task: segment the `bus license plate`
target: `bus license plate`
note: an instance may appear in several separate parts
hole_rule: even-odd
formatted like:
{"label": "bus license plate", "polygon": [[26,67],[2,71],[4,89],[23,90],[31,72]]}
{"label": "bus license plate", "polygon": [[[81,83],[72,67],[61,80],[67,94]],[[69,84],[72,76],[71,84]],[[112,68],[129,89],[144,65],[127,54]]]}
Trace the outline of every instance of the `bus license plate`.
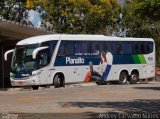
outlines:
{"label": "bus license plate", "polygon": [[24,83],[22,82],[18,82],[19,85],[22,85]]}

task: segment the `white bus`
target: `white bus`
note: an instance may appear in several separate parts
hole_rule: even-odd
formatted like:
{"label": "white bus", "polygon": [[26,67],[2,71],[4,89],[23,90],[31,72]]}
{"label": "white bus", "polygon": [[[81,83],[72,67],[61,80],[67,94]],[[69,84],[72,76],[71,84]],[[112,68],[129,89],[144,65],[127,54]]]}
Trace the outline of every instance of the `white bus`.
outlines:
{"label": "white bus", "polygon": [[11,86],[32,86],[33,90],[37,90],[39,86],[53,85],[56,87],[64,87],[68,83],[74,83],[91,81],[92,78],[89,79],[90,69],[89,63],[92,62],[93,66],[93,71],[99,73],[100,67],[99,68],[100,60],[100,52],[110,52],[113,57],[107,58],[107,62],[110,62],[110,67],[108,70],[104,80],[107,82],[118,82],[122,84],[128,83],[136,83],[140,79],[152,78],[155,77],[155,44],[153,39],[149,38],[130,38],[112,37],[101,35],[76,35],[58,34],[53,35],[45,35],[28,38],[18,42],[13,50],[10,50],[5,53],[5,60],[7,60],[7,55],[13,51],[10,76]]}

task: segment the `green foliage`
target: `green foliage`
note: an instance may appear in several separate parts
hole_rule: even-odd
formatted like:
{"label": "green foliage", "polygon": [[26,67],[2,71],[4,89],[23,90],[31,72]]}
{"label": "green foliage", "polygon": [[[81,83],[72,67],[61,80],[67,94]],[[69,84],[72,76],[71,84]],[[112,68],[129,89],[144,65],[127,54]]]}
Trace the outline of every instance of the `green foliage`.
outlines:
{"label": "green foliage", "polygon": [[117,0],[60,0],[62,1],[56,0],[48,0],[44,2],[43,7],[43,9],[48,13],[46,13],[42,15],[42,19],[46,21],[44,22],[48,22],[48,21],[53,25],[56,32],[61,33],[92,33],[111,34],[106,30],[112,27],[108,27],[113,25],[117,16],[116,12],[118,11],[119,7]]}
{"label": "green foliage", "polygon": [[123,14],[124,14],[123,18],[123,22],[122,27],[126,28],[128,29],[127,36],[136,37],[149,37],[154,39],[156,43],[156,57],[158,62],[160,58],[160,22],[160,0],[131,0],[130,2],[128,1],[123,7]]}
{"label": "green foliage", "polygon": [[14,21],[23,23],[24,24],[32,24],[27,20],[28,14],[28,10],[26,8],[26,1],[24,0],[1,0],[0,3],[0,16],[5,19]]}

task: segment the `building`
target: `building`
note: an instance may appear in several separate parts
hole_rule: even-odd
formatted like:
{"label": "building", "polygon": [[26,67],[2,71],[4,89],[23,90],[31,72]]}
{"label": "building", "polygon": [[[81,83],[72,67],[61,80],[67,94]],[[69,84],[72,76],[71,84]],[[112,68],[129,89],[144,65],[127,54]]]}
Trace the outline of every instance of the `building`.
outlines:
{"label": "building", "polygon": [[41,30],[43,29],[39,29],[29,26],[23,25],[23,24],[8,20],[2,19],[0,19],[0,88],[8,87],[12,86],[10,85],[10,81],[9,79],[11,58],[12,54],[9,55],[8,61],[4,61],[4,54],[6,51],[14,48],[16,43],[21,40],[25,38],[33,36],[40,35],[50,34],[52,32]]}

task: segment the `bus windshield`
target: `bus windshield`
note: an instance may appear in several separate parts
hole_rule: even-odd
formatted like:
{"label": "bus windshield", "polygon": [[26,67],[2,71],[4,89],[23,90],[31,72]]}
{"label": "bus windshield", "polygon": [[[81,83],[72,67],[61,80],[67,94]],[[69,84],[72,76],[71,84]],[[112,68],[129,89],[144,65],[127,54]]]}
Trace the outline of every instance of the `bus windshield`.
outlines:
{"label": "bus windshield", "polygon": [[34,50],[38,47],[39,47],[39,44],[34,44],[32,45],[25,45],[21,46],[23,45],[16,46],[15,51],[13,55],[11,66],[11,68],[12,72],[19,73],[28,73],[32,71],[37,69],[37,61],[32,58],[32,54]]}

